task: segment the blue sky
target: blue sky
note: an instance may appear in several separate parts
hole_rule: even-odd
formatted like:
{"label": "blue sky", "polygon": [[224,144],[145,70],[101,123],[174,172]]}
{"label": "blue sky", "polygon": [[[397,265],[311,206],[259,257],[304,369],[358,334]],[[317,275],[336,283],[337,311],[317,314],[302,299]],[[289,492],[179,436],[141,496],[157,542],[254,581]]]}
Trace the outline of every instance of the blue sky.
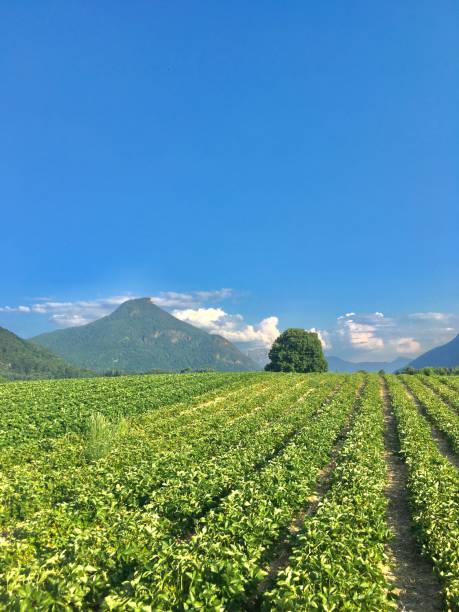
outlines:
{"label": "blue sky", "polygon": [[249,346],[268,343],[275,331],[291,326],[320,329],[331,353],[354,359],[378,359],[412,355],[452,337],[459,329],[458,234],[459,222],[459,78],[459,6],[456,1],[351,2],[101,2],[79,2],[2,3],[0,10],[0,200],[2,225],[0,303],[0,324],[26,337],[57,326],[80,323],[110,311],[122,296],[152,296],[178,315]]}

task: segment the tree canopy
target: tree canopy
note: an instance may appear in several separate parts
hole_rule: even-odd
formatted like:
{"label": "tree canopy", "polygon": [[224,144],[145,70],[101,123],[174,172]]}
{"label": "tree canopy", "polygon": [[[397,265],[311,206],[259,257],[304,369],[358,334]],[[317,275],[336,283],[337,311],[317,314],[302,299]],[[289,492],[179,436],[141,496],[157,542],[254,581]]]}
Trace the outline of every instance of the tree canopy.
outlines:
{"label": "tree canopy", "polygon": [[270,363],[266,365],[265,370],[279,372],[297,372],[301,373],[316,372],[325,372],[328,368],[327,362],[323,354],[321,343],[317,333],[309,332],[299,328],[290,328],[285,331],[275,340],[269,353]]}

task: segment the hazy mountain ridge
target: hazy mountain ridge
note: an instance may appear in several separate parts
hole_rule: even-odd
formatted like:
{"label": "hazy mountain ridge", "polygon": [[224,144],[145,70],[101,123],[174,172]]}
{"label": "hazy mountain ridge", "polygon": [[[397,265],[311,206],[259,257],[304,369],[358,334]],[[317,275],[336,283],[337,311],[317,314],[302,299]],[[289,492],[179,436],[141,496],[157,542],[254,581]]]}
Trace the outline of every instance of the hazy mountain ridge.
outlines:
{"label": "hazy mountain ridge", "polygon": [[394,372],[404,367],[409,363],[409,359],[403,358],[401,357],[389,362],[352,362],[333,356],[326,356],[330,372],[356,372],[360,370],[364,370],[368,372],[378,372],[379,370],[383,370],[389,373]]}
{"label": "hazy mountain ridge", "polygon": [[[404,367],[409,363],[409,359],[401,357],[389,362],[353,362],[334,356],[329,356],[325,355],[328,365],[329,372],[356,372],[360,370],[364,370],[370,372],[377,372],[382,369],[389,373],[394,372]],[[263,368],[269,361],[268,354],[270,349],[262,348],[247,349],[247,354]]]}
{"label": "hazy mountain ridge", "polygon": [[12,332],[0,326],[0,378],[5,378],[10,380],[23,379],[68,378],[88,376],[94,373],[66,363],[63,359],[46,349],[26,340],[22,339]]}
{"label": "hazy mountain ridge", "polygon": [[188,368],[193,369],[213,369],[223,371],[244,371],[260,369],[256,363],[227,340],[217,335],[212,335],[174,317],[151,302],[148,297],[125,302],[109,315],[86,325],[59,330],[39,335],[31,339],[36,343],[51,350],[73,364],[100,372],[116,369],[126,373],[143,372],[155,369],[178,371]]}
{"label": "hazy mountain ridge", "polygon": [[427,367],[455,367],[459,366],[459,334],[449,342],[443,345],[434,348],[426,352],[415,359],[408,364],[409,366],[417,369]]}

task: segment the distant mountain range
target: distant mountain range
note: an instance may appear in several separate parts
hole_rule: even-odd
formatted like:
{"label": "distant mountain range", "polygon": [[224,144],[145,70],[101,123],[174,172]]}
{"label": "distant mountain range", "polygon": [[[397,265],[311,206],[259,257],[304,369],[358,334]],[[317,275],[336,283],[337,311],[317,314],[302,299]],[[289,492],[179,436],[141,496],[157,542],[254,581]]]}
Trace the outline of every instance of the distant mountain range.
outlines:
{"label": "distant mountain range", "polygon": [[253,348],[247,350],[246,353],[249,357],[251,359],[256,362],[259,367],[263,368],[269,361],[268,355],[270,348]]}
{"label": "distant mountain range", "polygon": [[[86,325],[42,334],[26,341],[0,326],[0,378],[15,379],[56,378],[89,376],[116,370],[122,373],[138,373],[156,370],[172,371],[191,370],[247,371],[262,369],[268,361],[268,348],[248,349],[246,355],[230,342],[220,336],[208,333],[174,317],[154,304],[148,297],[125,302],[109,315]],[[352,362],[333,356],[326,356],[330,372],[354,372],[360,370],[394,372],[409,365],[415,368],[432,367],[459,367],[459,335],[445,345],[432,349],[412,361],[402,358],[387,362]]]}
{"label": "distant mountain range", "polygon": [[[330,372],[355,372],[360,370],[364,370],[370,372],[377,372],[382,369],[389,373],[405,367],[409,363],[409,359],[399,358],[390,362],[352,362],[333,356],[325,356],[328,363],[328,368]],[[248,356],[258,363],[260,367],[264,367],[269,361],[268,354],[270,349],[262,348],[254,348],[247,351]]]}
{"label": "distant mountain range", "polygon": [[94,373],[70,365],[48,350],[20,338],[10,331],[0,327],[0,377],[8,380],[25,379],[68,378],[87,376]]}
{"label": "distant mountain range", "polygon": [[432,349],[428,351],[409,363],[409,366],[417,369],[427,367],[459,367],[459,334],[453,340],[441,346]]}
{"label": "distant mountain range", "polygon": [[210,334],[178,319],[157,306],[148,298],[141,298],[125,302],[109,315],[86,325],[46,333],[32,338],[33,342],[52,351],[75,366],[89,368],[97,372],[116,370],[129,373],[144,372],[156,369],[175,371],[186,369],[212,369],[222,371],[247,371],[260,369],[256,363],[227,340],[217,335]]}
{"label": "distant mountain range", "polygon": [[378,372],[379,370],[383,370],[388,373],[394,372],[408,365],[410,359],[402,358],[398,358],[390,362],[352,362],[344,360],[338,357],[330,356],[326,356],[330,373],[331,372],[355,372],[360,370],[364,370],[368,372]]}

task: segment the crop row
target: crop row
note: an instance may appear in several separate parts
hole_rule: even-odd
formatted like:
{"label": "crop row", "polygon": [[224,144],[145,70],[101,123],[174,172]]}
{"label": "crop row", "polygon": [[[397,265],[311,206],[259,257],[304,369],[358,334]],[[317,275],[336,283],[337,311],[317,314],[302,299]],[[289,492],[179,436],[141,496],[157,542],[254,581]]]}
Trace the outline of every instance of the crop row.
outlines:
{"label": "crop row", "polygon": [[441,382],[451,388],[451,389],[459,391],[459,376],[442,376],[438,378]]}
{"label": "crop row", "polygon": [[442,378],[433,376],[424,376],[420,375],[418,378],[426,385],[431,388],[446,402],[459,414],[459,389],[452,388],[446,384]]}
{"label": "crop row", "polygon": [[422,405],[436,427],[446,435],[452,447],[456,453],[459,453],[459,415],[452,409],[429,387],[423,384],[419,378],[415,376],[404,376],[403,379],[411,391]]}
{"label": "crop row", "polygon": [[[7,568],[4,597],[9,602],[22,600],[34,605],[75,605],[83,598],[101,596],[108,581],[118,583],[127,572],[126,555],[133,564],[131,551],[148,550],[151,554],[167,535],[190,524],[190,518],[206,512],[229,487],[281,449],[283,443],[318,407],[343,378],[333,377],[323,384],[313,377],[271,377],[268,389],[253,393],[246,389],[232,397],[233,404],[221,410],[198,411],[193,422],[182,432],[183,440],[174,436],[155,438],[154,414],[141,416],[139,425],[134,418],[127,434],[107,457],[81,469],[81,475],[74,469],[65,479],[65,462],[61,467],[58,483],[51,499],[47,490],[38,490],[33,508],[29,506],[6,540],[3,550],[3,560]],[[29,501],[21,499],[9,516],[15,519]],[[21,478],[14,483],[20,489]],[[172,448],[165,449],[169,441]]]}
{"label": "crop row", "polygon": [[[2,480],[5,486],[2,497],[5,509],[4,516],[16,520],[31,519],[34,512],[38,512],[64,504],[68,510],[78,510],[80,522],[97,507],[99,513],[102,505],[96,499],[110,491],[110,506],[126,503],[134,506],[153,487],[159,488],[172,475],[180,472],[184,465],[193,464],[193,457],[202,461],[233,446],[235,440],[240,442],[245,439],[263,423],[268,423],[273,410],[271,404],[278,398],[295,399],[305,391],[314,387],[314,382],[285,377],[263,387],[247,386],[224,396],[224,402],[208,402],[206,396],[196,410],[185,410],[172,419],[169,408],[128,419],[120,435],[114,438],[109,454],[98,461],[87,461],[85,455],[86,437],[75,435],[59,439],[32,458],[27,454],[19,465],[17,452],[12,450],[13,462],[5,458]],[[227,427],[232,420],[234,426],[227,432]]]}
{"label": "crop row", "polygon": [[[87,464],[86,448],[89,444],[88,435],[88,427],[93,416],[100,416],[113,428],[112,433],[123,433],[122,438],[135,436],[146,437],[160,444],[173,444],[172,437],[183,439],[183,431],[187,431],[189,425],[195,424],[197,416],[202,414],[204,419],[211,414],[217,419],[225,412],[228,406],[234,406],[237,401],[246,396],[253,398],[256,394],[269,394],[273,384],[267,377],[246,380],[245,385],[239,381],[224,387],[209,390],[205,395],[191,396],[175,404],[169,404],[166,400],[165,405],[136,413],[135,408],[135,399],[129,408],[133,414],[126,416],[116,416],[116,412],[112,411],[110,420],[104,415],[110,411],[107,407],[105,414],[98,411],[90,412],[80,432],[70,411],[65,414],[65,424],[60,425],[68,433],[52,437],[38,438],[34,436],[14,445],[10,445],[0,449],[0,459],[5,470],[10,470],[17,465],[33,462],[38,468],[40,460],[46,465],[56,457],[61,465],[69,463],[74,467]],[[49,408],[49,421],[64,419],[61,404]],[[276,389],[298,383],[285,376],[284,381],[278,380],[275,385]],[[90,397],[82,393],[82,401],[90,403]],[[111,436],[111,440],[117,442],[121,439],[119,435]]]}
{"label": "crop row", "polygon": [[445,599],[448,609],[459,609],[459,477],[456,468],[445,458],[440,453],[431,436],[431,429],[425,418],[418,411],[414,403],[408,396],[403,386],[395,376],[389,374],[386,378],[395,415],[402,453],[408,466],[409,473],[408,486],[412,508],[412,518],[425,555],[430,559],[443,582]]}
{"label": "crop row", "polygon": [[383,432],[384,424],[380,385],[377,377],[371,377],[360,402],[360,409],[344,445],[337,459],[337,466],[333,473],[331,487],[315,514],[306,518],[288,565],[280,574],[274,587],[265,597],[265,609],[298,610],[314,609],[333,610],[344,609],[377,610],[393,609],[394,605],[390,595],[390,587],[383,571],[388,562],[384,548],[390,536],[386,520],[387,514],[387,499],[384,493],[387,477],[385,464]]}
{"label": "crop row", "polygon": [[0,448],[34,439],[51,438],[63,435],[71,431],[79,433],[83,432],[90,414],[97,411],[111,418],[138,414],[183,401],[190,402],[196,397],[213,390],[246,385],[250,381],[263,378],[264,374],[254,373],[229,374],[225,373],[213,373],[208,375],[197,374],[144,376],[46,381],[33,381],[9,383],[0,387]]}
{"label": "crop row", "polygon": [[315,418],[308,420],[284,449],[250,478],[243,479],[219,505],[200,519],[194,530],[185,537],[164,541],[162,548],[151,551],[148,547],[133,551],[129,561],[136,566],[124,582],[113,584],[103,603],[112,607],[149,606],[153,609],[240,609],[249,604],[256,593],[257,586],[267,573],[270,553],[278,542],[284,538],[295,514],[301,510],[313,493],[320,471],[327,463],[335,441],[350,415],[357,391],[362,379],[357,376],[344,386],[331,401],[320,409]]}

